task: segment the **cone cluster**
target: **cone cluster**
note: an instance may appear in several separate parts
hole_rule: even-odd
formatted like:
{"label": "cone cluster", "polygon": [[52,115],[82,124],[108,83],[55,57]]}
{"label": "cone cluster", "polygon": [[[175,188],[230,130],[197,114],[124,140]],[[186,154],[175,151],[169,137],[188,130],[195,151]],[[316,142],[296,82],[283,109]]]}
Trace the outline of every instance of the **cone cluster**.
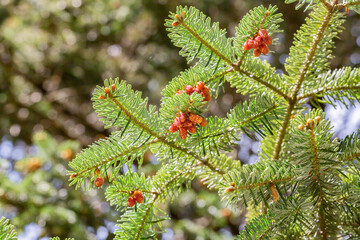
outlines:
{"label": "cone cluster", "polygon": [[200,125],[200,126],[204,127],[208,124],[207,123],[206,119],[201,117],[201,116],[190,113],[180,112],[179,114],[169,128],[169,131],[172,133],[179,131],[179,135],[181,139],[186,139],[188,132],[193,133],[195,133],[197,128],[196,129],[196,125]]}
{"label": "cone cluster", "polygon": [[253,52],[254,56],[258,57],[262,54],[261,53],[265,55],[268,54],[269,50],[268,46],[272,45],[272,38],[269,36],[267,31],[265,30],[267,29],[260,29],[258,33],[251,39],[249,39],[244,43],[243,48],[246,51],[251,49],[255,49],[254,50]]}
{"label": "cone cluster", "polygon": [[186,92],[186,94],[190,95],[194,92],[196,92],[202,95],[204,99],[202,100],[209,102],[211,99],[210,91],[209,87],[205,86],[204,82],[199,81],[198,83],[197,81],[196,87],[190,86],[192,85],[186,85],[184,90],[178,90],[176,94],[180,94],[184,92]]}
{"label": "cone cluster", "polygon": [[134,206],[136,202],[140,204],[142,203],[144,198],[142,192],[139,190],[135,190],[130,193],[130,197],[129,197],[127,202],[129,207],[133,207]]}

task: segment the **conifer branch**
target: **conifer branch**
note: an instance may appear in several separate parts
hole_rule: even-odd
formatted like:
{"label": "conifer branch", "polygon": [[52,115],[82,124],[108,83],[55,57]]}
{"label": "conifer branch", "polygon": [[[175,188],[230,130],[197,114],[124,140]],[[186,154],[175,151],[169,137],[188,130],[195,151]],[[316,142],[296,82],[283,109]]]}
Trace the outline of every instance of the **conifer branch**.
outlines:
{"label": "conifer branch", "polygon": [[205,46],[212,52],[214,53],[225,62],[229,64],[229,65],[233,65],[231,60],[229,59],[225,56],[219,51],[213,47],[213,46],[200,36],[192,29],[180,18],[179,17],[178,22],[188,31],[199,41]]}
{"label": "conifer branch", "polygon": [[360,90],[360,86],[356,85],[358,86],[346,86],[330,87],[326,87],[317,91],[317,92],[303,94],[298,96],[297,99],[297,101],[313,96],[324,94],[328,93],[326,92],[335,91],[352,90]]}
{"label": "conifer branch", "polygon": [[145,226],[146,220],[148,217],[151,209],[159,196],[166,190],[169,185],[183,175],[184,175],[191,171],[192,170],[188,168],[187,170],[181,171],[179,172],[173,177],[165,184],[164,184],[162,188],[155,192],[152,193],[155,195],[154,197],[149,204],[149,206],[145,213],[144,217],[140,225],[139,229],[135,238],[137,240],[141,237],[141,233],[144,226]]}
{"label": "conifer branch", "polygon": [[131,148],[125,151],[118,154],[119,155],[114,156],[102,161],[102,162],[85,169],[72,175],[74,177],[76,177],[82,174],[91,170],[93,170],[100,167],[101,166],[112,161],[117,158],[120,157],[124,156],[130,153],[141,149],[147,146],[160,142],[160,140],[159,139],[155,139],[145,144]]}
{"label": "conifer branch", "polygon": [[[301,71],[298,79],[291,94],[291,95],[285,119],[280,129],[276,142],[273,157],[274,160],[278,160],[282,147],[283,140],[284,140],[293,110],[297,102],[297,96],[300,89],[305,79],[308,70],[310,66],[315,55],[316,50],[333,15],[336,9],[330,9],[324,19],[320,27],[309,51],[306,58],[305,63]],[[339,1],[334,0],[334,5]]]}
{"label": "conifer branch", "polygon": [[140,121],[134,116],[130,113],[128,109],[122,104],[113,96],[111,94],[110,98],[121,110],[129,119],[141,128],[146,132],[152,136],[157,137],[155,138],[160,138],[157,134],[157,133],[153,131],[146,125]]}
{"label": "conifer branch", "polygon": [[[275,104],[273,104],[273,106],[260,113],[245,120],[240,122],[238,125],[239,126],[244,126],[262,117],[268,113],[276,109],[277,105]],[[210,137],[214,137],[229,133],[233,131],[232,129],[225,129],[227,130],[217,133],[219,134],[214,135],[210,135],[202,136],[201,139],[205,139]]]}
{"label": "conifer branch", "polygon": [[360,156],[360,152],[359,152],[357,153],[356,153],[352,155],[347,157],[347,158],[341,160],[339,161],[345,162],[350,161],[356,158],[359,158]]}
{"label": "conifer branch", "polygon": [[312,127],[310,130],[310,136],[312,148],[314,156],[313,163],[314,161],[314,175],[313,179],[316,183],[318,185],[319,191],[319,220],[321,232],[322,235],[324,240],[328,239],[327,238],[327,233],[325,219],[323,208],[324,201],[323,203],[324,196],[323,195],[324,193],[322,189],[321,184],[320,177],[321,177],[319,161],[318,160],[318,153],[315,136],[313,129]]}
{"label": "conifer branch", "polygon": [[236,65],[235,70],[236,70],[241,73],[245,75],[250,78],[251,78],[255,81],[265,86],[273,91],[284,98],[286,101],[290,101],[290,97],[283,92],[278,88],[272,85],[258,77],[255,74],[248,72],[240,67]]}
{"label": "conifer branch", "polygon": [[339,4],[337,4],[337,6],[339,9],[346,8],[346,7],[360,5],[360,1],[355,2],[347,3],[343,4],[345,3]]}
{"label": "conifer branch", "polygon": [[233,68],[229,68],[231,69],[226,70],[215,75],[211,77],[205,81],[204,80],[205,85],[209,85],[210,84],[217,79],[223,77],[229,73],[233,72]]}
{"label": "conifer branch", "polygon": [[144,124],[140,121],[128,111],[125,106],[120,103],[117,99],[112,96],[110,96],[110,98],[122,111],[129,119],[141,128],[159,141],[167,145],[184,153],[191,156],[197,160],[201,162],[206,166],[210,168],[213,172],[216,172],[222,175],[224,174],[224,172],[212,165],[210,163],[208,160],[201,157],[197,154],[188,150],[188,149],[181,147],[177,145],[173,142],[168,140],[163,136],[158,135],[157,133],[151,130],[148,126]]}
{"label": "conifer branch", "polygon": [[[157,192],[144,190],[142,189],[138,189],[143,193],[147,193],[155,195],[157,194]],[[116,192],[121,193],[125,193],[130,194],[131,192],[131,190],[118,190],[120,189],[116,190]]]}
{"label": "conifer branch", "polygon": [[[276,87],[262,80],[261,78],[257,77],[252,73],[250,73],[243,69],[241,69],[241,65],[242,61],[245,56],[244,52],[240,59],[237,63],[233,63],[232,61],[222,54],[204,39],[200,36],[192,29],[180,18],[177,21],[187,30],[199,41],[211,51],[213,52],[225,62],[235,70],[251,78],[255,81],[267,87],[284,98],[288,101],[289,101],[290,97],[288,96],[279,89]],[[266,17],[265,17],[261,25],[265,24]],[[228,72],[232,72],[234,70],[230,69],[226,71]]]}
{"label": "conifer branch", "polygon": [[325,0],[320,0],[321,3],[324,4],[325,7],[329,10],[330,10],[332,6],[331,5],[330,3]]}
{"label": "conifer branch", "polygon": [[259,182],[255,184],[250,184],[237,187],[234,187],[233,190],[239,190],[250,189],[262,186],[267,186],[271,184],[286,182],[290,181],[295,179],[295,177],[287,177],[285,178],[280,178],[267,181],[263,182]]}

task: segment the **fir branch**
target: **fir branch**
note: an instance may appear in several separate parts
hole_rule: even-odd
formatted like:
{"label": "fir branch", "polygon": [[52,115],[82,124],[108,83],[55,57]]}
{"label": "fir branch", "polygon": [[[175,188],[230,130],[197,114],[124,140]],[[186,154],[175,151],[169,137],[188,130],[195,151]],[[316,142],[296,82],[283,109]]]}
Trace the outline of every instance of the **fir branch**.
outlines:
{"label": "fir branch", "polygon": [[[236,70],[242,74],[243,74],[257,82],[265,86],[270,89],[277,94],[283,97],[286,101],[290,101],[290,97],[278,88],[275,86],[265,81],[257,76],[253,73],[249,72],[237,65],[234,66],[236,66],[235,69]],[[241,65],[241,62],[240,63]]]}
{"label": "fir branch", "polygon": [[277,178],[270,180],[262,182],[258,182],[254,184],[242,185],[243,186],[234,187],[233,190],[243,190],[255,188],[263,186],[269,186],[271,184],[282,183],[291,181],[297,179],[294,177],[286,177],[284,178]]}
{"label": "fir branch", "polygon": [[232,65],[232,61],[225,56],[218,50],[213,47],[213,46],[200,36],[188,25],[180,18],[176,20],[187,30],[200,42],[205,46],[212,52],[214,53],[225,62],[230,65]]}
{"label": "fir branch", "polygon": [[324,240],[328,239],[327,236],[327,232],[325,220],[324,209],[323,211],[324,205],[324,193],[321,185],[320,174],[320,168],[318,158],[318,153],[317,146],[314,132],[312,127],[310,130],[310,137],[313,153],[314,154],[313,163],[314,175],[313,179],[316,183],[318,186],[319,192],[318,190],[319,196],[319,206],[318,206],[320,229]]}
{"label": "fir branch", "polygon": [[4,217],[1,217],[0,220],[0,239],[10,240],[14,240],[17,239],[17,234],[14,230],[14,229],[13,225],[9,224],[9,220]]}
{"label": "fir branch", "polygon": [[189,150],[177,145],[173,142],[168,140],[163,136],[161,136],[157,133],[151,130],[148,126],[144,124],[140,121],[127,110],[117,99],[112,96],[110,96],[110,98],[123,112],[130,119],[137,125],[143,129],[158,140],[159,141],[171,147],[191,156],[202,163],[206,166],[210,168],[211,170],[220,174],[224,174],[223,172],[210,164],[208,160],[201,157],[197,154],[193,152],[190,152]]}
{"label": "fir branch", "polygon": [[143,218],[142,223],[141,221],[140,226],[134,239],[137,240],[141,238],[141,233],[143,228],[146,223],[146,219],[148,218],[150,211],[155,203],[157,199],[163,192],[164,191],[166,191],[168,186],[175,181],[180,177],[190,172],[192,170],[188,168],[189,169],[183,170],[185,171],[180,171],[170,179],[168,180],[166,184],[163,185],[163,187],[155,192],[154,191],[154,196],[152,200],[151,200]]}
{"label": "fir branch", "polygon": [[[308,52],[306,56],[305,64],[304,64],[297,81],[291,94],[291,99],[289,103],[286,115],[277,138],[274,150],[273,159],[278,161],[280,153],[282,148],[282,144],[285,137],[292,113],[297,102],[297,95],[305,79],[306,74],[311,64],[314,57],[319,44],[330,21],[335,11],[334,9],[328,11],[326,16],[324,18],[318,31]],[[334,4],[336,4],[338,0],[334,0]]]}
{"label": "fir branch", "polygon": [[143,123],[139,120],[133,115],[130,112],[126,107],[122,104],[112,95],[111,94],[110,99],[111,99],[113,103],[115,103],[130,120],[141,128],[149,134],[154,137],[159,138],[156,132],[152,131],[147,125]]}
{"label": "fir branch", "polygon": [[359,158],[360,156],[360,152],[354,154],[350,156],[349,156],[344,159],[340,160],[342,162],[347,162],[352,160],[356,158]]}
{"label": "fir branch", "polygon": [[354,1],[356,2],[351,2],[347,3],[337,4],[337,6],[339,9],[346,8],[346,7],[360,5],[360,1]]}
{"label": "fir branch", "polygon": [[212,76],[208,79],[204,81],[205,85],[208,85],[212,83],[219,78],[221,79],[223,77],[227,74],[232,72],[233,70],[233,68],[231,68],[229,69],[224,71]]}
{"label": "fir branch", "polygon": [[79,172],[76,172],[71,176],[76,177],[81,176],[83,173],[94,170],[120,157],[125,156],[128,154],[149,146],[152,144],[158,143],[160,141],[159,139],[155,139],[145,144],[141,144],[140,146],[136,146],[132,148],[130,148],[122,152],[121,152],[114,156],[112,156],[106,159],[101,162],[94,165],[83,170]]}
{"label": "fir branch", "polygon": [[318,91],[310,93],[306,93],[298,96],[297,99],[297,101],[302,100],[302,99],[314,96],[321,95],[325,95],[330,92],[337,92],[345,90],[360,90],[360,86],[338,86],[336,87],[330,87],[320,88]]}
{"label": "fir branch", "polygon": [[325,0],[320,0],[320,1],[329,11],[331,9],[332,5],[328,2]]}

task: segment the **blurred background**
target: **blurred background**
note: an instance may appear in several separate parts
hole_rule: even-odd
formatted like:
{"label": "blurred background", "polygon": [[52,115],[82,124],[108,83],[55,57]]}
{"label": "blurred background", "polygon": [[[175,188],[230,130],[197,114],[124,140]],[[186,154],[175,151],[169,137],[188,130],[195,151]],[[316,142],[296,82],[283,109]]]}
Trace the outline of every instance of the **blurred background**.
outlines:
{"label": "blurred background", "polygon": [[[161,89],[175,76],[187,67],[186,61],[178,55],[178,49],[172,46],[164,27],[164,20],[178,4],[194,5],[227,30],[229,38],[234,36],[235,27],[248,10],[261,4],[268,5],[276,2],[285,19],[282,25],[283,33],[276,36],[280,41],[279,45],[271,47],[272,53],[261,58],[273,64],[281,74],[295,32],[304,21],[306,14],[302,9],[295,11],[295,4],[286,5],[281,1],[251,0],[199,0],[195,1],[143,0],[0,0],[0,215],[10,218],[19,233],[19,240],[47,239],[51,236],[72,237],[79,239],[111,239],[119,214],[104,201],[102,189],[86,192],[69,187],[66,174],[67,164],[82,148],[102,137],[109,134],[98,121],[91,105],[91,93],[96,85],[102,85],[104,78],[115,77],[127,80],[134,88],[143,92],[143,96],[149,97],[151,104],[159,105]],[[245,213],[227,209],[214,192],[208,191],[198,181],[194,181],[190,190],[169,206],[164,206],[172,220],[164,224],[167,232],[158,237],[165,240],[181,239],[231,239],[246,224]],[[338,41],[331,67],[360,66],[360,16],[350,11],[344,30]],[[359,128],[359,109],[324,106],[340,138]],[[229,109],[246,98],[226,85],[225,90],[216,101],[212,100],[209,109],[211,115],[225,116]],[[232,155],[245,163],[253,163],[257,160],[258,142],[243,136]],[[150,174],[159,168],[154,157],[147,154],[143,171]]]}

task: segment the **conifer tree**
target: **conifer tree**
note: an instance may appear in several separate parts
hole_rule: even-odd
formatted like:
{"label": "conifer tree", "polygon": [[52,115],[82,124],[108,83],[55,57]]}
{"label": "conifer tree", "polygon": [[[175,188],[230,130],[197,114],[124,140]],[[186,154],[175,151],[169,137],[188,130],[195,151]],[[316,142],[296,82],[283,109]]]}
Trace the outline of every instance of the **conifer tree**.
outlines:
{"label": "conifer tree", "polygon": [[[106,199],[122,212],[115,239],[155,239],[158,233],[162,231],[162,222],[169,217],[158,207],[159,203],[170,202],[188,187],[191,180],[198,178],[210,189],[216,190],[227,204],[237,209],[250,207],[262,209],[262,213],[250,220],[245,229],[239,233],[238,239],[360,239],[360,173],[359,169],[360,145],[360,130],[341,140],[334,138],[331,124],[321,109],[309,109],[307,102],[311,98],[314,104],[321,103],[334,104],[339,101],[348,107],[360,98],[360,69],[354,68],[329,69],[335,39],[342,30],[348,8],[360,13],[360,0],[298,0],[297,7],[305,6],[311,12],[303,25],[296,34],[285,67],[286,72],[281,76],[266,62],[258,58],[262,54],[267,54],[278,41],[271,38],[281,31],[278,26],[282,19],[275,6],[260,6],[253,9],[240,21],[233,38],[226,38],[226,31],[194,7],[177,7],[176,12],[171,14],[165,24],[171,40],[188,62],[195,64],[170,81],[162,92],[162,101],[160,109],[148,104],[148,100],[123,80],[109,79],[95,89],[92,100],[94,108],[106,128],[118,128],[108,138],[99,140],[78,154],[69,165],[73,170],[69,172],[72,186],[88,188],[106,187]],[[233,108],[225,118],[214,116],[204,117],[211,98],[216,100],[219,90],[226,80],[239,92],[249,96],[249,100]],[[242,133],[246,134],[257,133],[261,138],[259,160],[253,165],[243,165],[237,160],[227,156]],[[154,176],[146,176],[124,168],[131,169],[135,161],[141,166],[145,151],[151,151],[163,165]],[[297,0],[286,0],[289,4]]]}

